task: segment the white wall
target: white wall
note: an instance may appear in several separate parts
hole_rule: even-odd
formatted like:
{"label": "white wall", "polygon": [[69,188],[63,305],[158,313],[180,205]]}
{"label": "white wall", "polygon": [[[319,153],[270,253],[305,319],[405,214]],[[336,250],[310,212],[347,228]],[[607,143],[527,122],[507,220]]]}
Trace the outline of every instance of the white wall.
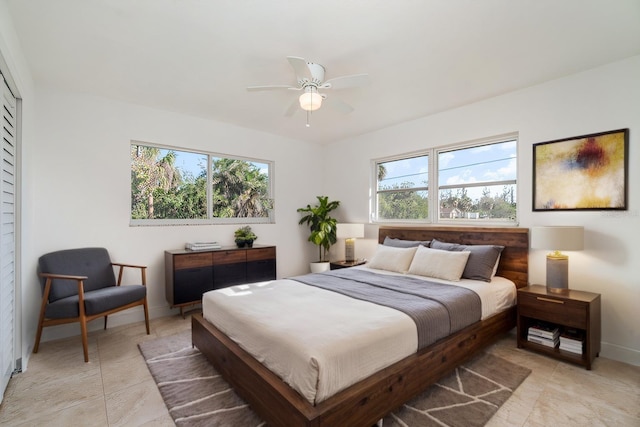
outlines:
{"label": "white wall", "polygon": [[[315,178],[322,172],[322,162],[304,161],[299,159],[323,159],[322,146],[282,138],[221,123],[92,97],[38,88],[37,135],[33,142],[33,157],[25,167],[34,182],[28,210],[34,217],[30,224],[32,239],[24,242],[26,247],[24,287],[37,287],[36,269],[37,257],[47,252],[67,248],[90,246],[103,246],[109,249],[112,260],[147,265],[148,295],[151,317],[170,314],[164,294],[164,250],[182,248],[187,241],[215,240],[225,244],[233,244],[233,232],[239,225],[179,226],[129,227],[130,203],[130,141],[135,140],[219,153],[225,153],[274,161],[276,224],[257,224],[251,226],[259,237],[258,243],[277,245],[277,273],[279,277],[301,274],[307,271],[310,246],[306,241],[306,230],[297,224],[299,216],[295,209],[313,201],[322,183]],[[45,328],[43,340],[79,333],[77,325]],[[110,325],[142,319],[142,310],[130,310],[110,316]],[[32,302],[26,325],[29,331],[35,330],[37,315]],[[100,328],[101,322],[93,322],[93,328]]]}
{"label": "white wall", "polygon": [[[341,220],[366,223],[369,216],[371,159],[419,150],[429,147],[468,141],[515,131],[519,133],[518,166],[518,212],[521,227],[541,225],[581,225],[585,227],[585,251],[570,254],[570,287],[602,294],[602,356],[640,365],[640,312],[637,307],[640,302],[640,252],[635,248],[640,230],[640,112],[640,55],[592,70],[459,108],[332,144],[327,153],[326,190],[342,203],[349,217]],[[532,144],[540,142],[610,130],[630,128],[629,161],[629,202],[627,211],[567,212],[532,212]],[[530,283],[545,283],[545,251],[530,252]],[[359,241],[357,256],[370,257],[375,249],[375,240]],[[369,237],[375,239],[375,227],[369,227]]]}

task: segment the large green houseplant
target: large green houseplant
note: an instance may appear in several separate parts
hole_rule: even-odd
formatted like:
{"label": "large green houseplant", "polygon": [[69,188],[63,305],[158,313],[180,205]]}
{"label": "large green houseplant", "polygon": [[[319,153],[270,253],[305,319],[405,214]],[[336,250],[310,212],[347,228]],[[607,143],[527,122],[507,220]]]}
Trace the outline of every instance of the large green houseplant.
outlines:
{"label": "large green houseplant", "polygon": [[299,221],[299,225],[306,224],[310,230],[308,241],[318,246],[319,254],[319,263],[326,263],[327,268],[329,260],[328,255],[331,245],[335,244],[337,240],[336,232],[337,228],[337,220],[329,214],[340,206],[340,201],[329,201],[327,196],[317,196],[318,202],[315,206],[308,205],[304,208],[297,209],[298,212],[305,214]]}

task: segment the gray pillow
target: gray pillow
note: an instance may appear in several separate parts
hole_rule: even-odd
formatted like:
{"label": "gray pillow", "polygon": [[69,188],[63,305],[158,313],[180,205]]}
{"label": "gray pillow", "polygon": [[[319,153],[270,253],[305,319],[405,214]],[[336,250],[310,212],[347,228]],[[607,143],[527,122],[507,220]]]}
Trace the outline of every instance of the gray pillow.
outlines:
{"label": "gray pillow", "polygon": [[470,253],[468,260],[462,275],[463,278],[490,282],[493,275],[493,271],[499,256],[504,248],[504,246],[492,245],[466,245],[443,242],[433,239],[430,248],[453,251],[469,251]]}
{"label": "gray pillow", "polygon": [[421,245],[429,248],[430,241],[424,241],[404,240],[395,238],[391,238],[386,236],[383,242],[383,245],[387,246],[403,248],[417,247]]}

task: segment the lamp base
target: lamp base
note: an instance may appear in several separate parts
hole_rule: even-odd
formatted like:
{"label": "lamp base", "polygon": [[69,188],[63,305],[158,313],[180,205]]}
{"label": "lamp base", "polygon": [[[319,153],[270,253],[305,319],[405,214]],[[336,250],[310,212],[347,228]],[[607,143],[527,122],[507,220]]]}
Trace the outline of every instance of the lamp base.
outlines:
{"label": "lamp base", "polygon": [[568,256],[555,256],[547,256],[547,270],[546,275],[547,291],[554,293],[566,293],[568,290]]}
{"label": "lamp base", "polygon": [[345,261],[347,262],[351,262],[355,261],[355,238],[348,238],[346,239],[345,240]]}

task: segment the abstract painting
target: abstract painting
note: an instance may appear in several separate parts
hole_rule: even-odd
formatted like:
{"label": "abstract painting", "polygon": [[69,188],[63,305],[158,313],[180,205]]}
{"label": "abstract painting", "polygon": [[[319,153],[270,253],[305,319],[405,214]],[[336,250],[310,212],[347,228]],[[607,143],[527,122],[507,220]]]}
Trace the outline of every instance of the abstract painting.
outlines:
{"label": "abstract painting", "polygon": [[611,131],[533,144],[533,211],[568,210],[627,210],[627,201],[628,129]]}

